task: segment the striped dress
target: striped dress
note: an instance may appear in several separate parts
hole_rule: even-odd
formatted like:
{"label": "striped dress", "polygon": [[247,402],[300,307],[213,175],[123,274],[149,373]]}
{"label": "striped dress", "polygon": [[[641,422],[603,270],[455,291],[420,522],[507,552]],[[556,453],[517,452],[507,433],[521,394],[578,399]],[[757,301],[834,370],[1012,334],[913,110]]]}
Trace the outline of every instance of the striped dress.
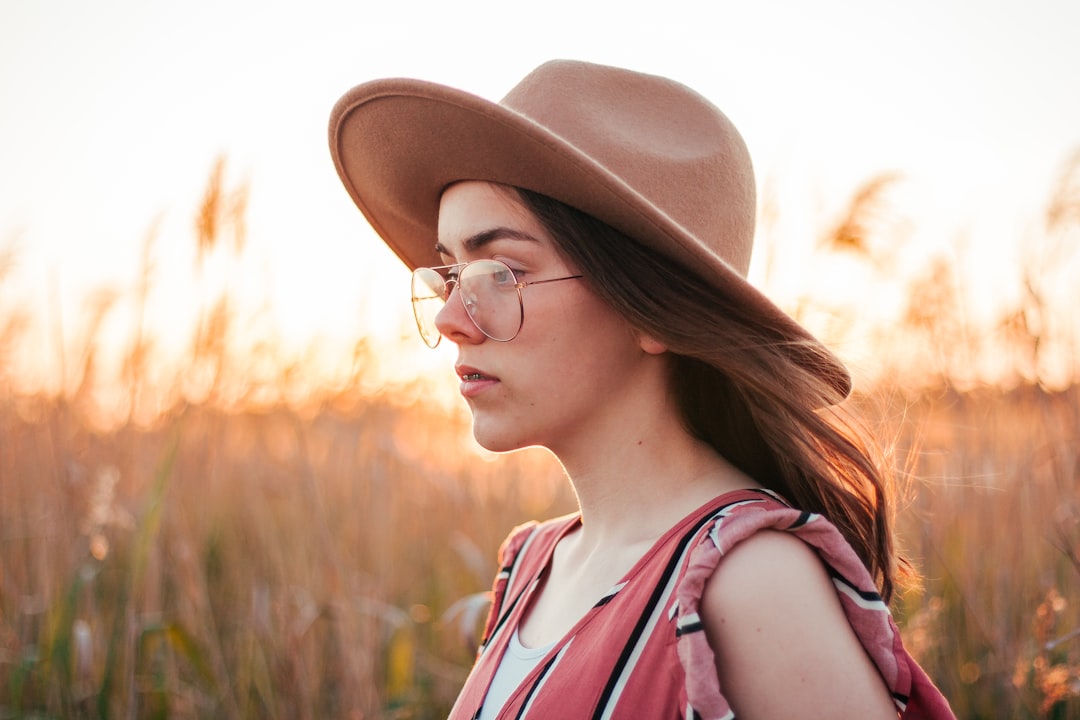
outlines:
{"label": "striped dress", "polygon": [[[741,490],[721,496],[673,526],[603,598],[557,643],[507,700],[498,719],[622,720],[735,719],[719,685],[713,657],[697,612],[704,585],[724,554],[740,541],[761,529],[787,530],[812,546],[826,563],[850,623],[886,681],[902,718],[954,718],[946,701],[902,646],[897,628],[863,564],[835,527],[819,516],[794,510],[767,491]],[[492,677],[560,538],[581,521],[575,514],[541,524],[532,523],[516,528],[500,550],[501,568],[494,585],[494,602],[474,667],[450,715],[450,720],[474,720],[479,714]]]}

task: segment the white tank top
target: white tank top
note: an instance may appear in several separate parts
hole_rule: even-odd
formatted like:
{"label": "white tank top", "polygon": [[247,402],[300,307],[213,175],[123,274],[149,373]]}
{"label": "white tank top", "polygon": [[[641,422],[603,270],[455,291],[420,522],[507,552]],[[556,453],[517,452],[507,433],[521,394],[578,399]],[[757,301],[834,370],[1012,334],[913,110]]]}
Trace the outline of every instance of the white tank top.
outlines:
{"label": "white tank top", "polygon": [[479,720],[494,720],[511,694],[555,644],[554,642],[538,648],[528,648],[522,645],[516,628],[508,643],[506,650],[494,675],[482,707]]}

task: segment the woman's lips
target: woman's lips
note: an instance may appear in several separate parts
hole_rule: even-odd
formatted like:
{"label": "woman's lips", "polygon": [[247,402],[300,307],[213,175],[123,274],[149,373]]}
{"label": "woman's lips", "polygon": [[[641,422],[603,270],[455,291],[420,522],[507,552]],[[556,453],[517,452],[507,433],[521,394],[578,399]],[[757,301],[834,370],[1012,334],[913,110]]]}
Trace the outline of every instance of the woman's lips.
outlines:
{"label": "woman's lips", "polygon": [[469,398],[473,397],[499,382],[498,378],[488,374],[479,369],[468,366],[459,366],[455,368],[458,375],[461,380],[460,391],[465,398]]}

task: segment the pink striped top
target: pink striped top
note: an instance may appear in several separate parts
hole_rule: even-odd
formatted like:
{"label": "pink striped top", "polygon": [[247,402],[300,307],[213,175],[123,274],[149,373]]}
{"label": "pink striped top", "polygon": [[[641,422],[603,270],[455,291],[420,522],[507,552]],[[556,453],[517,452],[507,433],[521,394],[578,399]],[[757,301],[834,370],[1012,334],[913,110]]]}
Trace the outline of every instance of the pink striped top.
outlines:
{"label": "pink striped top", "polygon": [[[731,720],[735,718],[720,688],[713,657],[697,613],[704,585],[722,557],[738,542],[762,528],[789,531],[813,547],[826,563],[848,619],[887,684],[902,718],[954,718],[946,700],[905,650],[896,626],[862,562],[836,529],[822,517],[791,508],[766,491],[743,490],[723,495],[688,516],[662,536],[621,581],[588,611],[511,694],[498,716],[500,720],[546,719],[675,720]],[[494,585],[494,602],[475,664],[448,720],[474,720],[479,716],[489,683],[559,539],[580,522],[578,514],[540,524],[530,523],[513,530],[500,551],[501,568]]]}

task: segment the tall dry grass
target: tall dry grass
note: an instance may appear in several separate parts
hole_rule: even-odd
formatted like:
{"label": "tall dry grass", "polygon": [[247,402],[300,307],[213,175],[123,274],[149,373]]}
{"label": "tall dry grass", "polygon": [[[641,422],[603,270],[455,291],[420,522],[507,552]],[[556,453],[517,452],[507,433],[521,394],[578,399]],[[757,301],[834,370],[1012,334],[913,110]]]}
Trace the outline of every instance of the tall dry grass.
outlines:
{"label": "tall dry grass", "polygon": [[7,717],[42,713],[58,717],[443,717],[469,664],[469,607],[451,607],[487,586],[494,569],[493,549],[511,524],[569,507],[551,466],[536,458],[467,462],[455,448],[462,439],[462,425],[418,407],[397,407],[390,400],[337,396],[302,409],[229,412],[194,406],[177,408],[147,430],[128,425],[104,434],[89,431],[77,408],[62,400],[24,398],[2,410],[0,521],[2,528],[2,712]]}
{"label": "tall dry grass", "polygon": [[[152,378],[154,336],[139,320],[115,383],[126,393],[125,410],[104,425],[95,399],[100,379],[96,333],[116,297],[104,292],[92,303],[63,364],[68,377],[59,394],[25,393],[0,373],[0,717],[165,718],[444,718],[473,657],[472,634],[483,613],[498,544],[513,524],[570,510],[574,501],[551,458],[533,452],[493,459],[470,451],[463,416],[417,400],[416,387],[360,392],[374,357],[358,343],[352,378],[331,388],[299,392],[298,369],[270,350],[239,347],[228,295],[204,298],[202,319],[171,385]],[[898,515],[903,544],[925,574],[922,587],[903,594],[895,608],[910,647],[949,696],[960,718],[1079,718],[1080,699],[1080,385],[1054,390],[1039,375],[1048,341],[1019,325],[1010,327],[1025,343],[1007,387],[974,390],[956,380],[963,356],[924,366],[921,383],[900,375],[853,400],[912,477]],[[230,190],[217,164],[195,226],[200,253],[243,252],[245,189]],[[924,344],[933,359],[964,318],[949,311],[956,293],[940,281],[911,285],[912,313],[889,337]],[[857,192],[828,252],[857,252],[875,262],[870,234],[892,177]],[[19,339],[25,321],[16,307],[0,323],[0,367]],[[152,289],[152,229],[134,294],[143,304]],[[1024,299],[1032,318],[1051,314],[1049,289]],[[1078,224],[1057,224],[1046,233],[1073,233]],[[272,368],[251,381],[251,363]]]}
{"label": "tall dry grass", "polygon": [[904,547],[923,575],[922,586],[903,593],[895,607],[909,647],[950,699],[959,718],[1080,718],[1080,385],[1055,393],[1029,384],[1006,392],[999,389],[963,392],[947,389],[892,403],[877,398],[870,411],[882,436],[894,438],[897,458],[906,463],[913,477],[899,511],[899,533]]}

